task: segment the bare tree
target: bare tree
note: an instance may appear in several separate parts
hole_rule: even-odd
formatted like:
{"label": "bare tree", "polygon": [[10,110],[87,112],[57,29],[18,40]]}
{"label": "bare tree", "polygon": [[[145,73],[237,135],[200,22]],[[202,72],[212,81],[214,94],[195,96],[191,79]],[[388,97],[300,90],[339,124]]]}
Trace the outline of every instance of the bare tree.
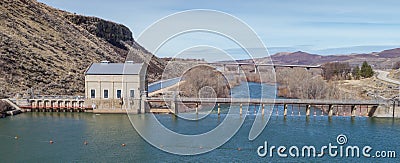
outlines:
{"label": "bare tree", "polygon": [[348,62],[331,62],[329,63],[325,63],[322,67],[324,71],[323,70],[323,75],[324,79],[329,80],[335,79],[337,80],[350,79],[351,75],[350,77],[351,68]]}
{"label": "bare tree", "polygon": [[317,75],[313,75],[305,70],[303,69],[282,69],[277,72],[277,80],[280,85],[279,90],[279,95],[290,98],[313,99],[339,99],[340,97],[338,92],[340,91],[335,85],[324,80],[321,76]]}
{"label": "bare tree", "polygon": [[201,65],[193,68],[186,72],[185,73],[182,78],[185,82],[181,85],[180,84],[179,90],[181,91],[181,95],[187,97],[199,97],[199,95],[206,97],[211,97],[215,93],[216,97],[220,98],[229,97],[230,95],[230,87],[229,83],[225,78],[222,73],[218,71],[211,67],[203,65]]}

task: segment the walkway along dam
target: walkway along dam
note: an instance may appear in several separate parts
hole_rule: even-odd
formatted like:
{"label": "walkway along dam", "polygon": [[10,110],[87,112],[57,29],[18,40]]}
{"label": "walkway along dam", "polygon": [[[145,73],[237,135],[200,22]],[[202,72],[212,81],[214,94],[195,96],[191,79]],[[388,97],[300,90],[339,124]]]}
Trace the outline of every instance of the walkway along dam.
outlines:
{"label": "walkway along dam", "polygon": [[[232,108],[238,108],[240,114],[245,114],[245,110],[253,111],[259,114],[265,114],[266,110],[277,106],[281,106],[284,108],[279,112],[277,108],[275,113],[285,116],[295,113],[305,112],[305,116],[315,115],[316,109],[318,109],[328,116],[362,116],[395,117],[400,117],[400,109],[399,104],[391,103],[391,101],[381,100],[325,100],[303,99],[258,99],[236,98],[159,98],[149,98],[144,97],[139,100],[143,104],[138,107],[145,107],[144,110],[148,113],[165,113],[178,114],[181,112],[188,112],[183,108],[192,108],[189,111],[198,113],[203,106],[215,106],[216,112],[217,114],[221,114],[221,107],[226,105],[237,106]],[[9,99],[24,112],[28,111],[37,112],[93,112],[94,108],[90,106],[86,106],[84,98],[79,98],[52,96],[42,96],[42,98],[28,99]],[[123,113],[131,112],[129,110]],[[139,110],[144,108],[136,108]]]}
{"label": "walkway along dam", "polygon": [[[217,106],[217,115],[221,114],[221,105],[229,105],[238,106],[239,110],[239,114],[244,114],[244,110],[247,109],[259,114],[265,114],[268,107],[269,108],[273,108],[276,106],[283,106],[282,114],[276,109],[277,114],[281,114],[286,117],[289,111],[299,113],[304,111],[306,116],[315,115],[316,113],[316,109],[320,109],[324,113],[325,111],[328,116],[338,115],[347,116],[367,116],[371,117],[378,113],[381,117],[384,112],[388,116],[396,117],[396,109],[391,110],[387,108],[387,101],[379,100],[326,100],[292,99],[253,99],[231,98],[204,98],[200,99],[196,98],[148,98],[146,101],[149,112],[154,113],[168,113],[179,114],[180,111],[185,110],[179,107],[189,108],[186,106],[191,106],[191,111],[198,113],[199,109],[204,105],[208,106],[213,105]],[[346,115],[346,112],[351,113]],[[243,106],[249,106],[246,108]]]}

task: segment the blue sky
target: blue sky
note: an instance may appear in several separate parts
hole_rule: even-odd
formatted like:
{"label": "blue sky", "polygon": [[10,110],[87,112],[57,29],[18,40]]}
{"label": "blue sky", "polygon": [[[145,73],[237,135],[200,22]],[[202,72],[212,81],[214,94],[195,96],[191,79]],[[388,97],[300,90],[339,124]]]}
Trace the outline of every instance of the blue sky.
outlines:
{"label": "blue sky", "polygon": [[[131,29],[136,37],[148,26],[161,18],[176,12],[192,9],[212,9],[228,13],[240,19],[249,25],[259,36],[271,53],[282,51],[296,51],[300,50],[313,53],[326,54],[343,54],[357,52],[366,52],[379,51],[390,48],[400,47],[400,9],[400,0],[382,0],[378,1],[366,0],[287,0],[261,1],[213,0],[196,1],[192,0],[171,0],[149,1],[122,0],[118,1],[94,0],[38,0],[53,7],[85,15],[99,17],[126,25]],[[158,55],[165,56],[172,56],[181,50],[187,48],[185,43],[194,41],[188,36],[184,36],[175,40],[175,49],[164,48]],[[237,48],[231,43],[221,44],[221,49],[233,49]],[[212,40],[216,37],[205,35],[195,37],[199,40]]]}

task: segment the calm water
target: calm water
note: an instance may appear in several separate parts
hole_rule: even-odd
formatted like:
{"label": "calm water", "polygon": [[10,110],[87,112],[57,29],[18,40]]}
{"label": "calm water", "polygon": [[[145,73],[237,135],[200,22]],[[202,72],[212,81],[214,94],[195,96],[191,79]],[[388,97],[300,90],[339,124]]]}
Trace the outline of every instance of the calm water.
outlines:
{"label": "calm water", "polygon": [[[317,116],[305,117],[303,113],[283,118],[280,107],[277,114],[275,109],[267,126],[258,138],[253,141],[248,140],[249,131],[255,118],[251,107],[249,114],[246,118],[243,125],[236,135],[224,145],[208,153],[194,156],[178,156],[164,152],[150,145],[140,137],[132,126],[127,115],[115,114],[104,114],[98,115],[87,113],[25,113],[17,116],[0,119],[0,156],[1,162],[117,162],[125,161],[136,162],[176,162],[180,161],[189,162],[284,162],[307,162],[311,161],[318,162],[326,161],[345,162],[355,161],[360,162],[398,162],[400,157],[383,159],[371,158],[334,158],[327,156],[320,158],[278,158],[276,153],[271,157],[259,157],[256,152],[258,147],[268,140],[269,146],[290,146],[295,145],[301,147],[305,145],[312,145],[318,148],[331,143],[337,145],[336,138],[338,134],[345,134],[348,139],[348,145],[356,145],[362,147],[368,145],[373,147],[373,151],[378,150],[393,150],[400,154],[400,120],[391,118],[341,117],[333,117],[321,116],[319,111]],[[206,132],[220,123],[224,117],[224,113],[220,118],[214,113],[198,122],[193,122],[177,118],[170,115],[157,115],[158,119],[167,127],[178,132],[192,134]],[[261,85],[268,88],[269,86],[250,83],[250,91],[253,97],[258,96]],[[151,115],[135,115],[135,117],[145,118]],[[238,86],[234,91],[238,92],[243,87]],[[189,145],[188,148],[197,148]],[[225,106],[222,113],[226,112]],[[54,143],[50,144],[51,139]],[[85,140],[88,144],[84,145]],[[125,146],[121,146],[124,142]]]}

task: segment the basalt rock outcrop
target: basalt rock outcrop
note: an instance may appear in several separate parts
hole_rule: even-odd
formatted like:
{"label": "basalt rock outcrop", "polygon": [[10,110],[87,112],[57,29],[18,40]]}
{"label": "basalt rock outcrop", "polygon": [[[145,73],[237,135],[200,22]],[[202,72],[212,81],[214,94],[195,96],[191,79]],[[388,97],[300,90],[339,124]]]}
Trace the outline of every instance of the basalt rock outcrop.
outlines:
{"label": "basalt rock outcrop", "polygon": [[[2,0],[0,3],[0,98],[10,97],[18,93],[23,94],[30,90],[37,94],[72,95],[83,95],[84,91],[84,72],[91,63],[106,60],[113,62],[124,62],[130,49],[133,51],[130,60],[137,62],[143,61],[142,57],[147,57],[152,54],[136,43],[132,36],[132,32],[125,26],[120,24],[94,17],[83,16],[56,9],[34,0]],[[160,75],[165,65],[165,61],[153,56],[148,69],[149,81],[150,82],[160,79]]]}

